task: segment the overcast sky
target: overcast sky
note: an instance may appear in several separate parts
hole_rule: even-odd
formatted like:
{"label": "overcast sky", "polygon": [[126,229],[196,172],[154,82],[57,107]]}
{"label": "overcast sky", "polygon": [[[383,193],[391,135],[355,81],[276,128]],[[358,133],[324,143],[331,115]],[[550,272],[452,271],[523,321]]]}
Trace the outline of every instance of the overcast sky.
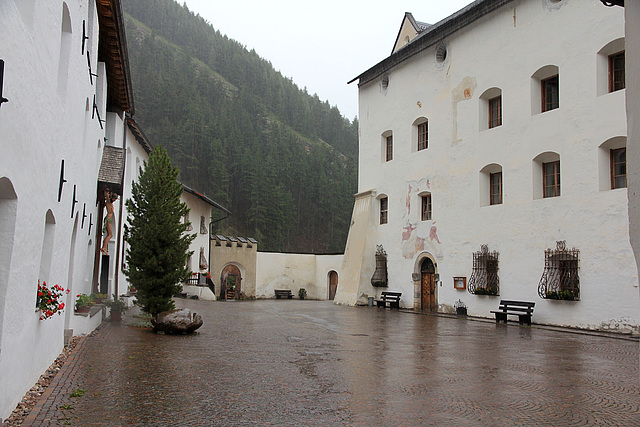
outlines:
{"label": "overcast sky", "polygon": [[363,0],[329,0],[308,2],[297,0],[243,0],[239,1],[201,0],[177,0],[185,2],[190,9],[211,23],[217,30],[244,45],[250,50],[255,49],[259,56],[267,60],[286,77],[291,77],[299,87],[304,88],[312,95],[317,93],[320,99],[338,107],[343,115],[352,120],[357,114],[357,82],[347,85],[350,80],[390,55],[405,12],[411,12],[416,20],[433,24],[471,3],[471,0],[401,0],[397,1]]}

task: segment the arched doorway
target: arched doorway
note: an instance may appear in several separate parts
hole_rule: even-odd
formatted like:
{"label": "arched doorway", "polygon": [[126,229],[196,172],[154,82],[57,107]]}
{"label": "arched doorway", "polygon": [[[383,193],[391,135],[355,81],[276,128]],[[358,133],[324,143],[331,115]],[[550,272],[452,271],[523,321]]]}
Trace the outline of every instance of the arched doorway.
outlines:
{"label": "arched doorway", "polygon": [[332,270],[329,274],[329,300],[334,300],[337,289],[338,283],[338,276],[337,272],[333,271]]}
{"label": "arched doorway", "polygon": [[234,299],[239,296],[242,288],[242,279],[240,270],[237,266],[233,265],[227,265],[222,269],[220,280],[221,284],[220,299]]}
{"label": "arched doorway", "polygon": [[430,258],[424,258],[421,264],[420,270],[421,272],[421,309],[424,310],[435,311],[437,308],[437,304],[435,290],[435,266]]}

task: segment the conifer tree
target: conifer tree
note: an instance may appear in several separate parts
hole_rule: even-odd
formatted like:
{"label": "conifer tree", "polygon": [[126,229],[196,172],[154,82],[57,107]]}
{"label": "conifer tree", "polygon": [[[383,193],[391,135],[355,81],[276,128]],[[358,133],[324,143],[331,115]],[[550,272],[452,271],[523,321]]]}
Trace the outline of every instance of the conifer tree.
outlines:
{"label": "conifer tree", "polygon": [[128,222],[125,226],[125,235],[128,245],[126,259],[128,268],[125,273],[129,281],[138,291],[136,297],[143,310],[154,316],[161,312],[175,308],[172,296],[180,290],[179,283],[187,279],[190,273],[186,266],[187,257],[192,254],[188,249],[195,236],[186,234],[188,224],[181,220],[189,211],[187,205],[179,200],[184,187],[177,180],[179,170],[172,166],[168,155],[164,147],[156,146],[142,166],[138,183],[132,183],[132,198],[126,201],[128,212]]}

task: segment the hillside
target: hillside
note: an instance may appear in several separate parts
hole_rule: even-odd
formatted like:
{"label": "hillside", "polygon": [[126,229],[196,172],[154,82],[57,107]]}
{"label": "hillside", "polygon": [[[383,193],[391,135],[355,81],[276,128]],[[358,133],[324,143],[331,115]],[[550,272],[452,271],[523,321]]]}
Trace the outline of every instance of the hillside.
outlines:
{"label": "hillside", "polygon": [[172,0],[124,0],[129,57],[136,104],[136,119],[142,126],[153,144],[162,144],[180,169],[182,182],[199,189],[234,212],[232,217],[217,224],[217,232],[257,237],[261,250],[325,253],[343,252],[346,239],[357,181],[357,120],[352,122],[342,116],[338,109],[300,89],[292,80],[281,75],[271,64],[237,42],[221,34],[202,18]]}

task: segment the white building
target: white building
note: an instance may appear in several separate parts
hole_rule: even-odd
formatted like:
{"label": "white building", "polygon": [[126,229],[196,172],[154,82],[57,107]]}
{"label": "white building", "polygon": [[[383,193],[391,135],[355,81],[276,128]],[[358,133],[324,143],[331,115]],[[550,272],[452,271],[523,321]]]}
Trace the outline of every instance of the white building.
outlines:
{"label": "white building", "polygon": [[[534,322],[588,328],[638,330],[638,276],[630,243],[626,179],[626,128],[624,62],[624,10],[604,7],[599,0],[479,0],[433,26],[417,22],[407,13],[390,56],[358,76],[360,135],[359,185],[336,303],[357,304],[385,290],[402,292],[401,307],[451,312],[456,301],[465,302],[471,315],[489,317],[501,299],[535,301]],[[382,245],[388,256],[388,288],[373,288],[370,279],[374,272],[376,245]]]}
{"label": "white building", "polygon": [[[122,146],[125,112],[133,113],[133,102],[126,56],[126,44],[119,0],[78,1],[7,0],[0,2],[0,69],[0,96],[9,101],[0,103],[0,302],[0,418],[6,417],[23,395],[63,349],[65,331],[80,333],[93,328],[102,320],[101,315],[87,316],[74,315],[73,307],[77,293],[91,293],[99,261],[102,209],[99,199],[98,185],[100,169],[107,146]],[[71,290],[65,298],[66,307],[62,314],[42,321],[35,309],[38,280],[60,285]]]}
{"label": "white building", "polygon": [[[0,4],[0,212],[0,419],[7,417],[25,393],[61,352],[65,341],[72,335],[86,334],[96,328],[107,314],[105,308],[94,308],[90,314],[74,313],[76,295],[97,292],[120,295],[127,292],[128,285],[122,269],[125,250],[122,227],[127,215],[123,200],[131,196],[131,186],[151,148],[133,117],[134,109],[120,0],[18,0],[3,0]],[[38,281],[61,285],[71,292],[64,297],[65,310],[43,321],[35,310]],[[114,236],[108,244],[108,256],[101,255],[104,209],[103,190],[107,187],[121,196],[114,204]],[[211,202],[204,200],[189,201],[191,194],[185,192],[183,198],[198,214],[210,212]],[[193,250],[208,246],[208,236],[200,236]]]}

